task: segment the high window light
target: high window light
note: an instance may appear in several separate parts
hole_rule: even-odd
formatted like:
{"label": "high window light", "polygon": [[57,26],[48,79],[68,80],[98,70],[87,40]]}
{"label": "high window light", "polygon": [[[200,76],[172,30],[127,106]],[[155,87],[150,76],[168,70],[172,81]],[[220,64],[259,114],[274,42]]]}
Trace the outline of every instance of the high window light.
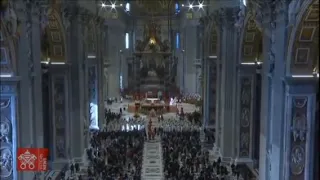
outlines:
{"label": "high window light", "polygon": [[128,12],[130,12],[130,3],[126,3],[125,7],[125,11]]}
{"label": "high window light", "polygon": [[176,35],[176,48],[179,49],[180,47],[180,33],[177,32]]}
{"label": "high window light", "polygon": [[176,14],[180,12],[180,7],[178,2],[176,2],[175,5],[175,12]]}
{"label": "high window light", "polygon": [[129,33],[126,33],[125,36],[125,45],[126,49],[129,49]]}
{"label": "high window light", "polygon": [[120,89],[122,92],[123,88],[123,78],[121,74],[119,79],[120,79],[119,85],[120,83]]}

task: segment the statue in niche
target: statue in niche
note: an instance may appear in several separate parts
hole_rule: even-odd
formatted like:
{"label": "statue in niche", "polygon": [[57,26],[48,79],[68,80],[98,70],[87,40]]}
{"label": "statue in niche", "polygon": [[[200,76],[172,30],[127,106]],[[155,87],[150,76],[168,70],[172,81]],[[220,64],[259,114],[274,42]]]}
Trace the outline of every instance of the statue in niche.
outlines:
{"label": "statue in niche", "polygon": [[10,131],[10,126],[11,128],[10,120],[9,120],[5,117],[1,117],[0,132],[0,142],[3,143],[8,143],[9,141],[9,136],[8,138]]}
{"label": "statue in niche", "polygon": [[296,142],[298,139],[299,137],[300,141],[302,141],[306,140],[305,139],[306,129],[306,119],[305,115],[296,114],[293,120],[293,125],[292,130],[294,142]]}
{"label": "statue in niche", "polygon": [[1,149],[0,166],[0,177],[5,179],[9,177],[9,180],[12,174],[13,170],[13,161],[12,152],[8,147],[4,147]]}

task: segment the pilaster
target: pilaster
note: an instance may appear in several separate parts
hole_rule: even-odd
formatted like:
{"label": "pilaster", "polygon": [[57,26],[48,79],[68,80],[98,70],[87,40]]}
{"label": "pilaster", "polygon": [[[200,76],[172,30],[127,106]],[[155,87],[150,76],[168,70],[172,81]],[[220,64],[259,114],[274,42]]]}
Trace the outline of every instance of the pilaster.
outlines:
{"label": "pilaster", "polygon": [[108,26],[108,58],[110,61],[110,66],[113,67],[109,69],[109,92],[109,97],[119,97],[120,93],[120,73],[122,64],[126,62],[123,56],[123,51],[125,48],[125,26],[121,23],[114,23],[110,21],[105,22]]}
{"label": "pilaster", "polygon": [[69,113],[70,120],[69,124],[70,140],[69,139],[70,147],[70,158],[81,159],[83,151],[85,146],[83,138],[84,138],[84,121],[88,121],[88,119],[85,119],[85,102],[84,95],[85,97],[84,72],[84,64],[85,59],[84,46],[84,36],[85,36],[83,24],[86,17],[85,11],[76,5],[72,7],[66,7],[65,12],[69,13],[64,15],[64,21],[66,37],[67,37],[66,41],[67,53],[66,60],[70,65],[69,69],[67,73],[68,75],[67,82],[69,82],[68,94],[70,95],[65,98],[69,98],[70,115]]}
{"label": "pilaster", "polygon": [[37,4],[33,4],[32,9],[31,15],[32,23],[31,27],[32,31],[32,41],[31,45],[32,49],[32,64],[29,64],[32,66],[31,71],[33,90],[33,96],[32,94],[34,107],[33,113],[34,127],[36,129],[35,134],[35,139],[34,146],[40,148],[44,147],[44,133],[45,133],[43,128],[44,126],[44,122],[42,110],[43,106],[42,97],[42,80],[41,57],[41,44],[40,40],[41,30],[39,25],[41,16],[40,12],[42,11],[42,7]]}
{"label": "pilaster", "polygon": [[257,75],[257,71],[261,66],[257,64],[240,64],[238,68],[238,76],[239,80],[238,83],[239,90],[237,91],[238,95],[237,104],[237,116],[238,118],[236,124],[237,129],[236,130],[237,137],[236,156],[238,158],[238,162],[248,163],[252,163],[253,156],[254,134],[253,135],[254,130],[254,126],[256,122],[255,112],[258,111],[255,99],[259,97],[256,96]]}
{"label": "pilaster", "polygon": [[235,110],[234,103],[236,100],[236,95],[235,91],[236,85],[236,63],[238,62],[237,57],[238,39],[238,35],[237,30],[234,26],[235,20],[235,16],[238,9],[234,8],[230,8],[226,9],[220,9],[219,14],[221,26],[221,32],[219,33],[221,37],[220,49],[221,53],[219,58],[221,62],[221,102],[220,107],[221,114],[218,132],[221,128],[221,136],[219,137],[221,141],[220,145],[221,153],[223,157],[226,161],[230,161],[235,155],[235,147],[237,141],[235,139],[236,136],[234,131],[235,127]]}
{"label": "pilaster", "polygon": [[105,122],[104,119],[105,114],[104,107],[104,83],[107,83],[105,82],[104,81],[104,61],[105,41],[105,33],[103,32],[104,30],[104,20],[99,18],[98,17],[96,24],[98,30],[97,35],[97,51],[98,56],[97,57],[97,63],[98,71],[97,69],[98,78],[97,76],[98,96],[98,125],[101,129],[102,128]]}
{"label": "pilaster", "polygon": [[283,163],[283,172],[279,178],[284,180],[294,179],[303,180],[314,179],[314,164],[312,163],[315,159],[314,154],[315,156],[314,148],[316,135],[315,132],[316,95],[319,81],[317,77],[302,79],[288,77],[284,80],[286,84],[285,119],[283,134],[284,140],[282,161],[287,163]]}
{"label": "pilaster", "polygon": [[196,58],[196,48],[194,48],[197,43],[197,36],[199,36],[199,34],[197,34],[197,31],[198,21],[192,20],[188,20],[185,25],[184,28],[184,37],[183,37],[185,48],[184,55],[185,53],[184,60],[184,64],[185,68],[184,75],[185,80],[184,87],[185,85],[183,92],[186,93],[196,93],[197,91],[197,83],[196,68],[194,65],[194,61]]}
{"label": "pilaster", "polygon": [[[16,4],[16,12],[17,17],[20,21],[21,34],[18,42],[17,53],[17,67],[18,73],[21,78],[21,80],[18,86],[17,91],[18,96],[17,99],[18,105],[18,109],[17,113],[19,117],[18,125],[19,129],[17,133],[18,145],[17,147],[31,147],[35,145],[35,132],[33,118],[34,107],[33,102],[33,91],[32,93],[33,88],[31,72],[33,71],[32,50],[32,17],[31,13],[32,3],[27,3],[20,2]],[[27,179],[33,177],[33,173],[19,173],[19,177],[16,179]],[[14,98],[10,100],[15,100]]]}

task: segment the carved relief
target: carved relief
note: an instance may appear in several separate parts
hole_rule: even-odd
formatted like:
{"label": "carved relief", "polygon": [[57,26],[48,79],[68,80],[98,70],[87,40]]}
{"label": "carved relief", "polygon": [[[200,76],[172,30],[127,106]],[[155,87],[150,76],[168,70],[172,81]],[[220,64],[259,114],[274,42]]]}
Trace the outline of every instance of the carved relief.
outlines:
{"label": "carved relief", "polygon": [[240,136],[240,150],[241,148],[240,155],[242,157],[244,157],[249,155],[250,136],[249,132],[242,132]]}
{"label": "carved relief", "polygon": [[250,118],[249,120],[250,116],[250,109],[248,108],[243,108],[241,114],[241,126],[244,127],[248,127],[250,124]]}
{"label": "carved relief", "polygon": [[66,115],[65,86],[64,77],[55,77],[53,82],[54,84],[53,98],[54,100],[54,111],[55,135],[55,142],[56,148],[55,152],[56,158],[67,158],[66,145],[65,139],[66,135],[66,119],[65,121]]}
{"label": "carved relief", "polygon": [[11,116],[12,105],[11,102],[11,96],[3,96],[2,94],[0,104],[1,109],[0,116],[1,114],[0,127],[0,154],[1,152],[0,159],[0,179],[8,180],[13,179],[13,163],[12,146],[14,142],[13,141],[13,126]]}
{"label": "carved relief", "polygon": [[303,170],[304,172],[306,154],[305,153],[306,141],[307,125],[308,97],[304,96],[297,96],[292,98],[292,109],[291,130],[291,137],[290,135],[291,146],[290,159],[291,157],[290,165],[291,175],[291,179],[299,178],[303,178]]}
{"label": "carved relief", "polygon": [[304,168],[305,158],[305,154],[304,147],[300,146],[294,146],[291,151],[291,169],[292,174],[297,175],[301,174],[303,172]]}
{"label": "carved relief", "polygon": [[241,77],[240,84],[241,82],[241,86],[240,95],[241,93],[240,100],[240,146],[239,144],[240,154],[238,154],[242,157],[248,157],[250,152],[250,139],[251,122],[250,124],[251,119],[252,107],[251,108],[252,90],[252,79],[249,77]]}

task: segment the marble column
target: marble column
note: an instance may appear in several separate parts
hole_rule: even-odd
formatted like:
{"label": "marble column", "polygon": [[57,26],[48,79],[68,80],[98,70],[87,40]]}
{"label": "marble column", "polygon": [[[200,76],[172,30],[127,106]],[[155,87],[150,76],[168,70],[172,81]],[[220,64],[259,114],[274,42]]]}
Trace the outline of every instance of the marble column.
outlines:
{"label": "marble column", "polygon": [[237,58],[238,38],[238,34],[236,29],[234,26],[235,21],[234,16],[235,9],[229,8],[220,11],[220,15],[222,20],[221,25],[222,27],[220,35],[221,41],[220,42],[221,49],[221,53],[219,58],[221,62],[222,67],[221,72],[221,109],[218,109],[221,111],[220,124],[218,131],[221,129],[221,137],[220,135],[221,140],[220,147],[222,156],[226,161],[230,161],[234,157],[235,153],[235,145],[237,141],[234,137],[238,137],[235,133],[235,117],[236,113],[235,109],[236,95],[235,88],[236,90],[236,66]]}
{"label": "marble column", "polygon": [[104,38],[102,43],[104,48],[103,53],[103,57],[104,73],[104,100],[108,100],[107,99],[109,95],[109,80],[108,74],[109,58],[108,59],[109,52],[108,43],[109,39],[108,34],[108,27],[104,21],[102,32],[103,33],[105,38]]}
{"label": "marble column", "polygon": [[[67,47],[67,53],[68,63],[70,63],[70,71],[69,73],[70,77],[69,96],[71,108],[70,121],[70,135],[71,139],[70,142],[71,152],[71,157],[77,160],[81,159],[84,147],[84,141],[82,140],[84,132],[84,121],[88,121],[88,119],[84,119],[85,110],[84,97],[85,96],[84,89],[83,81],[84,77],[84,63],[85,59],[84,46],[84,23],[86,23],[86,16],[82,10],[78,6],[73,8],[79,8],[77,13],[71,14],[67,17],[66,21],[70,21],[70,27],[66,27],[67,29],[66,41]],[[69,9],[70,12],[74,12],[73,9]]]}
{"label": "marble column", "polygon": [[[33,114],[33,108],[34,108],[32,100],[32,84],[31,80],[30,69],[25,67],[30,67],[30,64],[32,64],[32,51],[32,27],[31,8],[26,8],[32,5],[28,3],[18,2],[16,5],[16,10],[17,16],[20,21],[21,34],[18,42],[17,57],[17,67],[18,73],[21,78],[17,92],[18,96],[17,100],[19,112],[15,112],[19,115],[19,120],[17,123],[17,129],[20,129],[17,133],[17,147],[31,147],[35,143],[34,138],[34,124],[32,116]],[[33,177],[33,173],[20,173],[19,174],[17,179],[27,179]],[[16,167],[14,159],[13,167]],[[13,100],[15,101],[15,99],[10,99]],[[16,153],[13,149],[14,153]]]}
{"label": "marble column", "polygon": [[114,22],[108,21],[107,24],[109,26],[108,31],[108,38],[109,36],[108,46],[109,50],[108,59],[110,59],[110,64],[112,67],[109,72],[109,97],[119,97],[120,95],[120,69],[121,71],[120,64],[120,58],[124,64],[125,60],[121,54],[120,51],[121,49],[122,53],[125,47],[125,26],[120,21]]}
{"label": "marble column", "polygon": [[285,76],[285,61],[282,60],[286,58],[285,54],[287,47],[287,41],[286,37],[288,36],[287,31],[287,23],[285,19],[287,15],[283,13],[277,13],[271,17],[270,32],[271,36],[270,41],[270,49],[269,54],[271,54],[269,58],[270,64],[269,74],[271,82],[270,111],[270,116],[268,136],[267,145],[267,155],[268,159],[267,166],[267,179],[283,179],[279,176],[283,170],[281,166],[285,163],[282,161],[283,153],[282,151],[283,147],[283,137],[285,110],[285,86],[283,80]]}
{"label": "marble column", "polygon": [[103,33],[104,29],[104,20],[99,18],[97,20],[97,32],[98,30],[97,37],[97,49],[98,53],[97,60],[97,75],[98,101],[98,124],[99,128],[102,128],[105,122],[104,119],[105,112],[104,109],[104,61],[103,56],[105,49],[104,43],[105,39],[105,34]]}
{"label": "marble column", "polygon": [[35,3],[32,7],[32,11],[31,15],[32,21],[32,47],[33,71],[31,75],[32,75],[33,79],[32,78],[33,84],[32,82],[33,88],[33,97],[34,111],[33,109],[34,116],[33,114],[34,122],[34,129],[38,129],[35,133],[35,139],[34,146],[39,148],[44,147],[44,140],[43,119],[42,106],[43,108],[42,101],[42,80],[41,57],[41,49],[40,34],[41,36],[40,16],[39,12],[41,12],[41,8],[43,8],[36,4]]}
{"label": "marble column", "polygon": [[184,78],[185,78],[184,88],[186,89],[182,90],[186,93],[196,93],[197,84],[196,67],[194,66],[194,62],[196,58],[196,48],[193,47],[197,44],[197,35],[198,37],[197,31],[198,21],[194,20],[188,20],[185,25],[184,28],[184,38],[183,38],[185,42],[185,54],[184,58],[185,66]]}

